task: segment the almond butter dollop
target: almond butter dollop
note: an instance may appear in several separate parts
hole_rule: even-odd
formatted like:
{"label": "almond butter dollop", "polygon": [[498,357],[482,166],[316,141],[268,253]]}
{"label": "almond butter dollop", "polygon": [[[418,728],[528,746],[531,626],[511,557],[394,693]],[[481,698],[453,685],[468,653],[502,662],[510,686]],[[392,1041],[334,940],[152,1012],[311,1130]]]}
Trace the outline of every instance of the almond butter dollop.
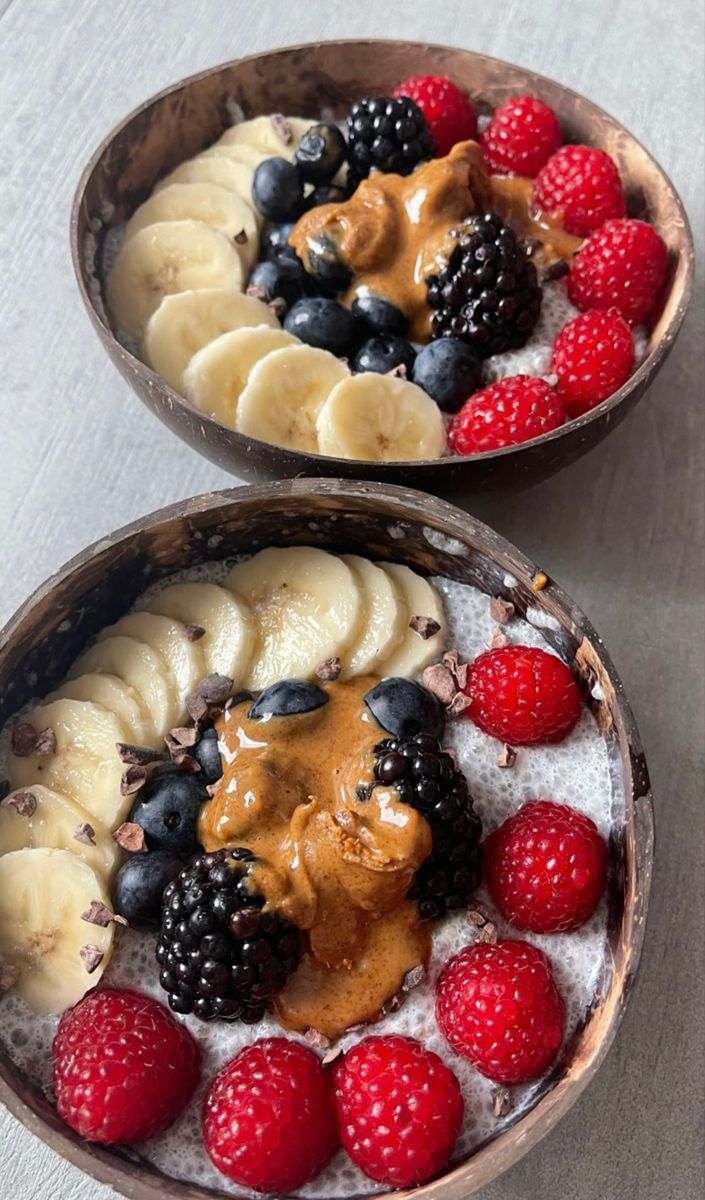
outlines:
{"label": "almond butter dollop", "polygon": [[479,145],[472,140],[456,144],[448,155],[423,164],[407,177],[377,172],[361,182],[351,197],[343,202],[315,207],[299,219],[289,239],[305,266],[309,267],[309,250],[337,257],[348,266],[354,277],[341,302],[349,306],[357,295],[374,294],[393,302],[409,320],[409,336],[415,341],[428,342],[431,330],[425,278],[439,269],[450,252],[462,222],[475,213],[496,211],[523,237],[533,236],[540,245],[540,257],[547,262],[559,257],[571,258],[581,243],[531,209],[532,180],[488,176]]}
{"label": "almond butter dollop", "polygon": [[376,680],[369,677],[325,685],[329,703],[308,714],[257,720],[248,719],[249,701],[230,708],[217,723],[225,770],[214,796],[202,809],[198,836],[207,851],[244,845],[258,856],[251,878],[270,906],[306,931],[308,947],[300,965],[276,1000],[279,1019],[286,1027],[302,1031],[313,1028],[333,1039],[351,1025],[376,1019],[385,1002],[399,991],[407,971],[427,962],[430,946],[428,927],[419,922],[415,904],[405,899],[416,870],[431,851],[431,831],[421,813],[399,801],[393,788],[372,783],[372,747],[384,737],[361,699]]}

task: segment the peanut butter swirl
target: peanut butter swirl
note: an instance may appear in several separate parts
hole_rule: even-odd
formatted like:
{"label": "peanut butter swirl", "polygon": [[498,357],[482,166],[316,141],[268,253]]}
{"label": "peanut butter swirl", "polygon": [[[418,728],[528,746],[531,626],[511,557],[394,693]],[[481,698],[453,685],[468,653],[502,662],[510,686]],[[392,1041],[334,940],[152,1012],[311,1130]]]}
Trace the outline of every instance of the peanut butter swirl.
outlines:
{"label": "peanut butter swirl", "polygon": [[394,303],[408,319],[411,339],[427,343],[431,332],[431,314],[427,299],[426,278],[446,261],[463,221],[474,213],[497,211],[521,237],[534,237],[540,245],[540,258],[549,261],[562,256],[570,260],[581,242],[532,209],[532,180],[487,175],[479,144],[469,140],[455,145],[448,156],[420,165],[410,176],[376,173],[362,181],[352,196],[344,202],[314,207],[298,221],[289,240],[307,268],[311,251],[330,257],[332,251],[353,273],[352,284],[341,300],[348,305],[359,295],[374,294]]}
{"label": "peanut butter swirl", "polygon": [[421,814],[399,800],[394,789],[374,782],[371,774],[372,748],[383,736],[361,699],[376,680],[369,677],[326,685],[329,703],[311,713],[258,721],[247,718],[248,702],[229,709],[217,722],[225,772],[214,795],[202,810],[198,835],[208,852],[226,846],[247,846],[259,857],[251,878],[268,903],[307,933],[308,952],[276,1003],[282,1024],[298,1031],[312,1027],[333,1038],[352,1024],[376,1019],[385,1001],[398,991],[408,970],[427,960],[430,947],[427,929],[419,924],[415,905],[405,899],[416,870],[431,851],[431,830]]}

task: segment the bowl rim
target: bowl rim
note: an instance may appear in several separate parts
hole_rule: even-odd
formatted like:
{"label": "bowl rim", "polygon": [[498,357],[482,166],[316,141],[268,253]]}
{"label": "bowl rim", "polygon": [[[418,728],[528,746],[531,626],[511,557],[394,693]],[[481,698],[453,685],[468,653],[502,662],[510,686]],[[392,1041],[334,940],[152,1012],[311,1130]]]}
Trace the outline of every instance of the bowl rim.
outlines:
{"label": "bowl rim", "polygon": [[[679,333],[692,298],[695,253],[691,226],[680,195],[669,176],[653,155],[636,136],[606,110],[586,96],[548,76],[499,58],[461,47],[453,47],[440,43],[402,40],[405,45],[428,50],[457,50],[507,70],[519,70],[590,106],[592,112],[618,128],[644,155],[673,197],[685,240],[684,271],[676,304],[667,326],[656,345],[617,391],[587,412],[546,433],[518,444],[468,455],[447,454],[440,458],[417,460],[392,460],[388,463],[371,460],[354,460],[360,472],[369,467],[371,476],[382,466],[425,468],[500,460],[525,448],[553,444],[569,430],[581,430],[612,411],[644,381],[657,372]],[[232,59],[182,78],[141,102],[113,127],[96,148],[81,173],[71,205],[70,234],[72,265],[82,300],[94,327],[101,337],[108,337],[115,347],[149,383],[157,382],[165,390],[172,405],[197,415],[207,425],[226,432],[244,452],[254,442],[258,447],[279,449],[274,444],[239,432],[196,408],[161,376],[122,344],[108,322],[103,321],[83,280],[81,267],[83,255],[79,240],[79,215],[88,182],[103,155],[118,135],[140,115],[165,98],[199,81],[241,64],[277,55],[326,47],[353,45],[400,44],[396,38],[344,38],[292,44]],[[286,448],[292,462],[308,473],[312,464],[325,464],[328,473],[337,468],[346,469],[351,460]]]}
{"label": "bowl rim", "polygon": [[[637,972],[644,939],[653,862],[654,822],[651,788],[636,723],[612,660],[582,609],[549,577],[546,587],[535,594],[534,602],[542,605],[548,596],[580,634],[598,648],[601,667],[614,693],[614,706],[620,717],[630,756],[622,761],[625,797],[633,815],[636,852],[628,878],[634,885],[631,905],[625,905],[619,920],[624,956],[619,979],[610,989],[601,1036],[584,1048],[577,1073],[568,1065],[528,1111],[440,1178],[414,1189],[379,1194],[379,1200],[461,1200],[498,1177],[548,1133],[575,1103],[605,1058],[619,1027]],[[475,541],[477,552],[506,569],[517,568],[528,580],[536,577],[540,567],[489,526],[455,506],[418,490],[386,484],[339,479],[306,478],[220,490],[164,506],[94,541],[41,583],[13,614],[0,632],[0,654],[35,608],[90,560],[130,542],[141,534],[165,523],[207,513],[216,520],[218,511],[241,501],[274,502],[288,498],[304,500],[326,495],[359,506],[365,500],[380,509],[386,499],[404,506],[404,520],[421,527],[444,525],[439,533],[453,530],[462,543]],[[172,1178],[128,1152],[123,1155],[84,1141],[62,1124],[52,1106],[29,1107],[12,1085],[19,1072],[0,1058],[0,1101],[30,1132],[90,1176],[137,1200],[150,1200],[156,1195],[155,1180],[169,1188],[161,1194],[176,1200],[197,1200],[211,1196],[220,1200],[243,1196]]]}

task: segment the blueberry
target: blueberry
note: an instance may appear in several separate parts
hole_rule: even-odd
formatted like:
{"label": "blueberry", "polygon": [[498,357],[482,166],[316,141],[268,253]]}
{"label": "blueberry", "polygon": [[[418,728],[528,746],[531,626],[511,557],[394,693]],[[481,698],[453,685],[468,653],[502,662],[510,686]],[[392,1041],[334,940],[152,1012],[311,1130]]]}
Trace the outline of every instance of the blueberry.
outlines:
{"label": "blueberry", "polygon": [[253,720],[260,720],[268,717],[297,715],[315,710],[328,702],[328,695],[315,684],[299,680],[285,680],[272,685],[263,691],[248,712],[248,717]]}
{"label": "blueberry", "polygon": [[381,728],[397,737],[410,737],[426,731],[441,740],[445,723],[444,711],[439,701],[422,686],[406,678],[391,677],[383,680],[366,693],[363,699],[368,709]]}
{"label": "blueberry", "polygon": [[443,411],[456,412],[469,396],[482,387],[481,361],[472,348],[458,338],[450,336],[432,341],[419,351],[413,369],[413,382],[425,390]]}
{"label": "blueberry", "polygon": [[177,855],[188,855],[198,850],[196,827],[201,806],[209,799],[205,782],[200,773],[192,774],[182,770],[170,769],[153,776],[140,791],[130,819],[143,828],[148,847],[152,849],[163,849]]}
{"label": "blueberry", "polygon": [[410,343],[401,337],[385,334],[379,334],[365,342],[358,352],[354,360],[354,369],[359,372],[374,372],[385,374],[400,365],[404,366],[410,376],[416,357],[416,353]]}
{"label": "blueberry", "polygon": [[347,146],[341,131],[333,124],[315,124],[303,135],[295,152],[294,162],[302,179],[315,185],[328,183],[339,170],[347,156]]}
{"label": "blueberry", "polygon": [[201,774],[198,779],[207,784],[214,783],[224,774],[217,742],[217,734],[214,726],[209,726],[202,730],[200,739],[192,752],[194,757],[201,767]]}
{"label": "blueberry", "polygon": [[114,886],[114,900],[116,912],[125,917],[130,925],[139,926],[159,924],[164,890],[183,868],[184,864],[179,858],[165,850],[157,850],[150,853],[135,855],[122,865],[116,876]]}
{"label": "blueberry", "polygon": [[350,269],[344,261],[340,258],[337,246],[332,240],[323,234],[308,239],[307,247],[308,271],[315,279],[333,293],[345,290],[351,282],[353,277]]}
{"label": "blueberry", "polygon": [[311,208],[330,203],[341,203],[348,199],[348,190],[340,185],[332,184],[317,186],[308,198],[308,206]]}
{"label": "blueberry", "polygon": [[252,197],[259,212],[270,221],[279,222],[295,221],[304,209],[303,182],[295,166],[283,158],[274,157],[263,160],[255,169],[252,187]]}
{"label": "blueberry", "polygon": [[392,303],[384,298],[371,293],[364,293],[357,296],[352,302],[351,311],[356,318],[365,322],[376,332],[403,336],[406,332],[408,325],[408,321],[404,314]]}
{"label": "blueberry", "polygon": [[284,329],[309,345],[328,350],[338,356],[351,357],[359,340],[357,324],[349,311],[332,298],[302,298],[291,308],[284,321]]}
{"label": "blueberry", "polygon": [[290,306],[298,300],[315,292],[315,285],[309,278],[298,259],[282,255],[278,261],[264,261],[256,264],[249,278],[248,287],[255,287],[264,289],[270,299],[281,297]]}
{"label": "blueberry", "polygon": [[295,226],[295,222],[287,222],[282,224],[269,226],[262,236],[260,244],[260,254],[261,258],[277,262],[281,257],[291,258],[298,262],[297,254],[288,240]]}

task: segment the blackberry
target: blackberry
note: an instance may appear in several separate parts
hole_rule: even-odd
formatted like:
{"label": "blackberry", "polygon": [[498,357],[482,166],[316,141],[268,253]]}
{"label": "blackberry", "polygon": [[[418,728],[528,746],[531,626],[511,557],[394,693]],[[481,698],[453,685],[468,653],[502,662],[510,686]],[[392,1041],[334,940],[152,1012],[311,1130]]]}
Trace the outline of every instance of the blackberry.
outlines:
{"label": "blackberry", "polygon": [[463,906],[479,884],[481,871],[480,843],[482,827],[465,779],[448,753],[443,751],[439,742],[433,735],[424,732],[408,738],[385,739],[375,746],[374,776],[378,782],[393,786],[401,800],[417,809],[429,824],[432,834],[432,851],[417,872],[408,896],[416,901],[421,918],[432,919]]}
{"label": "blackberry", "polygon": [[266,900],[254,890],[249,879],[250,866],[257,860],[248,849],[239,848],[200,855],[168,885],[164,893],[160,935],[155,949],[160,969],[160,983],[168,994],[169,1005],[176,1013],[191,1013],[205,1021],[217,1019],[255,1023],[261,1020],[272,998],[299,964],[300,937],[297,929],[275,913],[262,911]]}
{"label": "blackberry", "polygon": [[466,342],[483,358],[524,346],[538,320],[542,295],[534,265],[529,259],[524,245],[498,215],[489,213],[468,219],[461,228],[457,242],[440,272],[427,278],[428,300],[432,310],[432,338],[454,336]]}
{"label": "blackberry", "polygon": [[348,118],[348,154],[352,180],[355,184],[369,175],[372,169],[402,175],[409,175],[419,163],[434,156],[436,147],[422,111],[413,100],[403,97],[396,99],[386,96],[364,98],[352,106]]}

